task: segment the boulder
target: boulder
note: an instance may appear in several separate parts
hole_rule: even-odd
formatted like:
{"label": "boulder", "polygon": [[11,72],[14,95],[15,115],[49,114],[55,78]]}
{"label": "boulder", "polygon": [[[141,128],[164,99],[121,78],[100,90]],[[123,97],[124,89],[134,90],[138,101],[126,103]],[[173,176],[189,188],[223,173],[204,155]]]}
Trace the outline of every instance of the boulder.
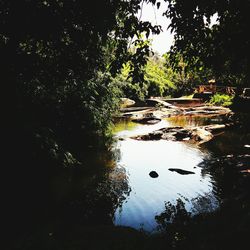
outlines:
{"label": "boulder", "polygon": [[202,128],[197,128],[195,129],[194,129],[192,133],[192,137],[195,141],[199,141],[200,143],[200,141],[205,142],[211,140],[213,137],[212,133]]}
{"label": "boulder", "polygon": [[121,107],[127,107],[131,106],[135,104],[135,101],[128,98],[121,98]]}
{"label": "boulder", "polygon": [[165,139],[163,140],[182,141],[189,141],[191,142],[200,144],[206,142],[210,140],[214,137],[213,133],[216,135],[215,133],[230,127],[233,124],[212,124],[214,125],[209,125],[197,127],[168,127],[157,130],[154,131],[147,134],[141,135],[139,135],[131,137],[132,139],[141,140],[158,140]]}

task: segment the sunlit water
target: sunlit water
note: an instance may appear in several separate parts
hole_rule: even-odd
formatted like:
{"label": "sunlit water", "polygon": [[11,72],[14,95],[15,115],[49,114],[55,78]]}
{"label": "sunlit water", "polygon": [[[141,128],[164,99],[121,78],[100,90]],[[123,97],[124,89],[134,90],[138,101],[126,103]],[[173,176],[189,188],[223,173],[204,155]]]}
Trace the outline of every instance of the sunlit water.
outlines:
{"label": "sunlit water", "polygon": [[[176,204],[177,199],[181,199],[185,204],[185,209],[193,214],[198,213],[202,210],[206,212],[215,210],[219,206],[212,177],[208,174],[202,174],[201,169],[198,165],[205,159],[210,157],[209,152],[194,145],[182,142],[176,142],[163,140],[155,141],[139,141],[128,138],[134,135],[147,133],[154,130],[169,126],[186,124],[187,125],[201,124],[205,120],[194,119],[189,124],[181,119],[175,120],[166,120],[154,125],[139,125],[124,121],[117,124],[120,131],[116,131],[116,135],[123,138],[114,146],[120,150],[120,157],[116,163],[116,168],[124,169],[127,176],[127,180],[130,190],[120,206],[115,210],[114,221],[115,225],[129,226],[138,229],[142,229],[150,232],[157,231],[158,227],[155,217],[165,211],[165,203],[169,202]],[[194,174],[182,175],[176,172],[170,171],[169,168],[176,168],[194,172]],[[159,174],[158,178],[151,178],[149,174],[151,171],[155,171]],[[203,200],[204,205],[200,206],[199,200]]]}
{"label": "sunlit water", "polygon": [[[94,238],[90,242],[92,250],[93,243],[98,242],[102,245],[106,238],[112,245],[114,239],[114,247],[119,245],[122,234],[126,239],[127,243],[134,234],[134,229],[115,227],[120,225],[144,230],[151,233],[168,231],[169,223],[173,222],[173,216],[169,219],[169,215],[175,215],[181,204],[181,212],[185,212],[184,208],[192,214],[201,214],[214,211],[222,207],[222,211],[226,211],[225,216],[231,224],[231,204],[235,202],[234,193],[242,192],[241,182],[235,161],[220,161],[223,157],[234,156],[245,154],[250,155],[250,133],[249,128],[250,120],[248,115],[245,119],[245,126],[237,126],[225,131],[213,139],[199,147],[186,142],[158,141],[137,141],[130,138],[132,136],[145,133],[168,126],[192,126],[228,122],[221,117],[201,117],[181,116],[167,119],[155,125],[140,125],[127,120],[117,121],[114,128],[114,134],[121,139],[114,143],[112,150],[101,150],[91,147],[84,148],[81,156],[83,164],[76,168],[60,168],[60,171],[53,173],[49,183],[49,191],[46,181],[42,187],[43,191],[30,185],[28,194],[29,202],[25,195],[21,196],[10,211],[15,211],[11,216],[14,220],[7,218],[9,224],[11,241],[15,246],[8,249],[36,249],[42,247],[46,249],[54,244],[60,247],[63,241],[74,244],[82,243],[81,248],[86,249],[83,242],[91,236]],[[169,168],[176,168],[194,172],[194,174],[184,175],[169,171]],[[175,226],[181,227],[186,221],[181,215]],[[151,178],[149,172],[155,171],[160,175],[156,178]],[[220,227],[212,229],[220,235]],[[45,180],[44,171],[40,180]],[[235,220],[239,220],[234,212]],[[112,243],[108,236],[112,235]],[[17,219],[17,223],[12,222]],[[239,208],[239,217],[241,212]]]}

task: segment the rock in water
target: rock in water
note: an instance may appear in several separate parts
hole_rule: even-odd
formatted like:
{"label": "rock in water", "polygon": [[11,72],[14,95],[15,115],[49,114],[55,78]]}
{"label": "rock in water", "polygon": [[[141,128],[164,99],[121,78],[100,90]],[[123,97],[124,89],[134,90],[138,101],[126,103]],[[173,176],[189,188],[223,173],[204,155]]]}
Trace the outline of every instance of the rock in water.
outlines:
{"label": "rock in water", "polygon": [[131,120],[134,122],[136,122],[144,124],[155,124],[161,121],[161,119],[154,117],[143,117],[145,118],[133,119]]}
{"label": "rock in water", "polygon": [[159,176],[157,172],[153,171],[152,171],[149,173],[150,177],[155,178],[157,178]]}
{"label": "rock in water", "polygon": [[169,171],[176,172],[179,174],[183,175],[194,174],[196,174],[194,172],[181,169],[175,168],[169,168]]}
{"label": "rock in water", "polygon": [[121,107],[127,107],[131,106],[135,104],[135,101],[128,98],[121,98]]}
{"label": "rock in water", "polygon": [[207,142],[208,141],[212,139],[213,137],[212,133],[202,128],[198,128],[196,129],[192,132],[192,134],[193,138],[197,141]]}

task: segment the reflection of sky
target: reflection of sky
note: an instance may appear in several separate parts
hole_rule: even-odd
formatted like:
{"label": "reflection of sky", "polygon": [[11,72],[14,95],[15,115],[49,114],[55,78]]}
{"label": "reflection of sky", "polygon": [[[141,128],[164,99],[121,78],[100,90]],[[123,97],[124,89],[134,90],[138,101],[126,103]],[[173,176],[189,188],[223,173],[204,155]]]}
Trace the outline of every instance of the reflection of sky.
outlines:
{"label": "reflection of sky", "polygon": [[[184,197],[190,200],[205,194],[212,192],[212,186],[210,176],[201,177],[201,168],[196,167],[204,158],[206,154],[189,144],[162,140],[158,141],[138,141],[130,139],[123,140],[125,141],[120,141],[118,146],[121,151],[121,158],[118,164],[124,166],[127,172],[129,184],[132,190],[129,196],[122,205],[122,207],[117,209],[115,215],[114,224],[119,225],[130,226],[138,229],[142,226],[144,230],[150,231],[157,226],[154,217],[164,211],[165,206],[165,202],[169,201],[174,203],[176,199]],[[170,168],[179,168],[195,172],[195,174],[183,175],[167,170]],[[151,178],[149,175],[150,171],[155,171],[159,174],[159,178]],[[192,209],[192,203],[186,203],[186,209]],[[152,126],[143,126],[147,129],[152,129]],[[163,125],[165,124],[156,124],[155,126]],[[136,132],[137,128],[136,130],[129,133]]]}
{"label": "reflection of sky", "polygon": [[[135,125],[132,130],[126,128],[126,123],[124,123],[124,130],[120,131],[121,132],[116,133],[116,136],[126,138],[126,137],[130,137],[132,136],[146,134],[155,130],[156,130],[169,126],[169,122],[165,121],[167,120],[163,120],[158,123],[153,125],[143,125],[139,124]],[[128,122],[127,124],[130,123],[132,122]]]}

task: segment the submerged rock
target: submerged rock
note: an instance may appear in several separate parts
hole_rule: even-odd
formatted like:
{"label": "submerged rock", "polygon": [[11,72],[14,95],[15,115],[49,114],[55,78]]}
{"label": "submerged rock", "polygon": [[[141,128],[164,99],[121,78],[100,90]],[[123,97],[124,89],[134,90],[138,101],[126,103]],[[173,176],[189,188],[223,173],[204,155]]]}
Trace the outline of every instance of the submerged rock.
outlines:
{"label": "submerged rock", "polygon": [[134,122],[145,124],[155,124],[160,122],[161,120],[161,119],[154,117],[143,117],[145,118],[132,119],[133,123]]}
{"label": "submerged rock", "polygon": [[173,172],[177,172],[177,173],[182,175],[195,174],[194,172],[181,169],[175,168],[169,168],[168,170]]}
{"label": "submerged rock", "polygon": [[155,178],[157,178],[159,176],[157,172],[156,171],[152,171],[149,173],[150,177]]}

